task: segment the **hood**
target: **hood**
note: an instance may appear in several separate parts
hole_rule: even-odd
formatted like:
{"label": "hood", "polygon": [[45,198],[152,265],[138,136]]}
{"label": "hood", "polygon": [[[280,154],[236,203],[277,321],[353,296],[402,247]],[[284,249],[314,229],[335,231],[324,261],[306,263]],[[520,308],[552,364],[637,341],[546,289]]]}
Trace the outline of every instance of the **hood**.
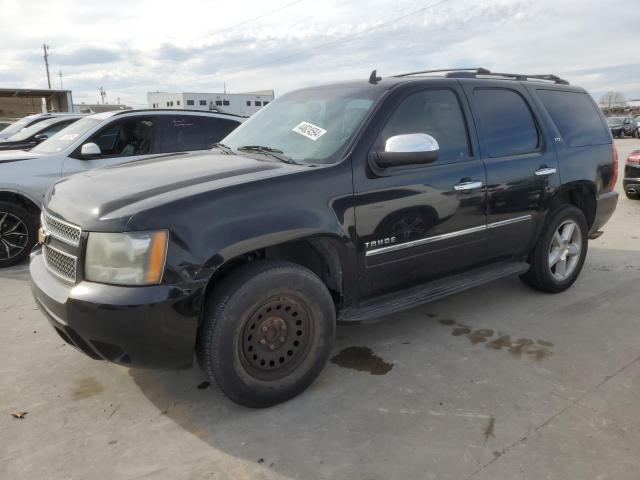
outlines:
{"label": "hood", "polygon": [[42,154],[32,152],[28,152],[23,150],[6,150],[0,152],[0,164],[27,160],[41,157]]}
{"label": "hood", "polygon": [[68,177],[54,184],[45,197],[45,208],[58,217],[86,228],[100,224],[99,229],[118,228],[133,215],[187,197],[222,189],[231,186],[304,170],[309,167],[288,164],[242,156],[206,152],[173,154],[91,170]]}

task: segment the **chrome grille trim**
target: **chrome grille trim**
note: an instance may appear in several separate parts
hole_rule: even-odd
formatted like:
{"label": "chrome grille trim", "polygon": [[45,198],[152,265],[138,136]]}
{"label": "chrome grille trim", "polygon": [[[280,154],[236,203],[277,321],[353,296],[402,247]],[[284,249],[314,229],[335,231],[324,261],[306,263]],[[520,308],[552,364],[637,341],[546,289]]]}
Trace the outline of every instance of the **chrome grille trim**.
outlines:
{"label": "chrome grille trim", "polygon": [[49,272],[67,282],[75,283],[77,276],[77,257],[70,255],[46,244],[43,247],[43,256],[45,264]]}
{"label": "chrome grille trim", "polygon": [[73,246],[79,246],[82,232],[81,228],[57,218],[51,215],[44,210],[42,212],[42,223],[45,230],[55,238],[63,242]]}

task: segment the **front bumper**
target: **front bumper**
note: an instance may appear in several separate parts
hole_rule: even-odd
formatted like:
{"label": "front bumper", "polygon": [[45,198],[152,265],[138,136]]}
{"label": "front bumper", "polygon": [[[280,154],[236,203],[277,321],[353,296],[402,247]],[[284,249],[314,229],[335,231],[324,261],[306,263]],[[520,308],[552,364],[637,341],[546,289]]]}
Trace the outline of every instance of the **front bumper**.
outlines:
{"label": "front bumper", "polygon": [[594,234],[607,223],[616,209],[619,193],[614,191],[609,192],[601,195],[597,198],[596,213],[594,222],[589,233]]}
{"label": "front bumper", "polygon": [[68,343],[92,358],[111,361],[124,365],[157,368],[186,368],[192,364],[198,322],[204,285],[200,283],[192,288],[163,285],[143,287],[123,287],[83,281],[73,286],[62,283],[47,271],[40,248],[36,247],[31,256],[30,267],[32,293],[39,308],[60,336]]}

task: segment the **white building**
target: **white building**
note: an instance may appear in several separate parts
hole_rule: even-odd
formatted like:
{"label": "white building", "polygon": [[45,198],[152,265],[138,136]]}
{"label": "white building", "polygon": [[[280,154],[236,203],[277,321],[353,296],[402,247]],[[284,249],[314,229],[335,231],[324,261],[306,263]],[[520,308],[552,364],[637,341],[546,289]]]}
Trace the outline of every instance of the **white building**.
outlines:
{"label": "white building", "polygon": [[151,92],[147,94],[148,103],[151,108],[160,109],[183,109],[194,110],[215,111],[248,117],[254,113],[274,99],[274,90],[261,91],[232,94],[230,93],[193,93],[187,92],[183,93]]}

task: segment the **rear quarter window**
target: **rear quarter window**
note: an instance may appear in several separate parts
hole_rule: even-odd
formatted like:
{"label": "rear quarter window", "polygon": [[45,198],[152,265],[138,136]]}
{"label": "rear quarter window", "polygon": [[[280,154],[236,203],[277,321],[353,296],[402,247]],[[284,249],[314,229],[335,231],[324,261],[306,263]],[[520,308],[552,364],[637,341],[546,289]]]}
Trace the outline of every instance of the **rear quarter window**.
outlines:
{"label": "rear quarter window", "polygon": [[559,131],[565,144],[570,147],[576,147],[606,144],[610,143],[608,129],[603,122],[595,104],[587,93],[539,89],[536,93]]}

